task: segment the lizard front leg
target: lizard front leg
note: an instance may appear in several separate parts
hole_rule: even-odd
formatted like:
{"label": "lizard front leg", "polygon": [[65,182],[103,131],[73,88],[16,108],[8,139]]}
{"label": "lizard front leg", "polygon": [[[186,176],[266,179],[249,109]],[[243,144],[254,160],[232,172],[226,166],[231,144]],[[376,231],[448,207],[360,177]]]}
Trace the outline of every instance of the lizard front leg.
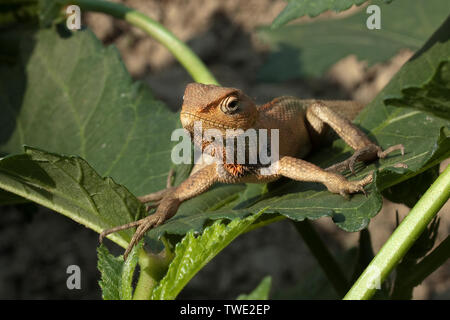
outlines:
{"label": "lizard front leg", "polygon": [[341,175],[336,173],[327,171],[309,162],[294,157],[284,156],[279,160],[278,167],[278,174],[291,179],[299,181],[316,182],[324,184],[330,192],[340,194],[346,198],[350,194],[358,192],[364,192],[364,186],[372,182],[373,178],[371,174],[360,180],[354,181],[350,181]]}
{"label": "lizard front leg", "polygon": [[124,254],[125,261],[131,250],[139,241],[149,229],[153,228],[162,224],[176,214],[179,207],[182,202],[198,195],[206,191],[215,183],[219,180],[216,168],[216,164],[211,164],[194,173],[177,187],[172,187],[147,196],[141,197],[142,202],[158,200],[162,195],[155,213],[142,219],[127,224],[103,231],[100,235],[100,243],[105,236],[111,233],[138,226]]}
{"label": "lizard front leg", "polygon": [[[170,169],[169,173],[167,177],[166,188],[143,196],[139,196],[138,199],[141,202],[148,205],[147,208],[153,208],[157,207],[166,194],[173,192],[174,188],[172,185],[172,180],[174,173],[173,169]],[[205,162],[200,162],[195,164],[191,171],[190,176],[201,169],[202,169],[209,164]],[[152,204],[148,204],[148,203],[152,202]]]}
{"label": "lizard front leg", "polygon": [[327,168],[328,171],[342,171],[348,168],[354,174],[354,164],[358,161],[371,161],[380,158],[384,158],[393,151],[400,150],[403,156],[404,152],[404,147],[400,144],[390,147],[383,152],[382,148],[373,142],[357,127],[349,120],[333,110],[333,101],[315,101],[306,109],[306,118],[310,127],[315,135],[321,135],[325,128],[326,123],[350,146],[355,150],[354,154],[346,160]]}

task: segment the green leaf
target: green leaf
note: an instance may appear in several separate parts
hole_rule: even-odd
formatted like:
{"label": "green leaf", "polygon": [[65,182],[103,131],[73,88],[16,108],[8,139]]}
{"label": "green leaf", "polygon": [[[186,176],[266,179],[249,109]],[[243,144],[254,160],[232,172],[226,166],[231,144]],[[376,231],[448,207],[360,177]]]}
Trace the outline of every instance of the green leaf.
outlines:
{"label": "green leaf", "polygon": [[270,276],[266,276],[261,282],[251,293],[247,294],[242,294],[237,297],[237,300],[266,300],[269,298],[269,294],[272,280]]}
{"label": "green leaf", "polygon": [[0,25],[9,24],[16,22],[22,22],[38,24],[42,27],[49,27],[54,24],[64,21],[66,16],[63,10],[64,5],[54,0],[2,0],[0,7]]}
{"label": "green leaf", "polygon": [[24,144],[61,154],[75,154],[86,160],[101,176],[110,176],[124,184],[133,194],[144,194],[164,188],[167,174],[170,168],[171,132],[179,125],[179,117],[154,98],[146,87],[138,83],[133,83],[114,47],[104,47],[89,30],[68,33],[61,30],[49,29],[36,32],[25,32],[13,38],[6,33],[0,33],[0,49],[4,44],[12,49],[10,57],[17,63],[0,65],[0,154],[21,153]]}
{"label": "green leaf", "polygon": [[272,24],[272,28],[277,28],[282,26],[288,22],[306,15],[314,17],[328,10],[332,10],[336,12],[344,11],[348,9],[354,5],[358,6],[368,1],[366,0],[288,0],[288,4],[278,16],[274,20]]}
{"label": "green leaf", "polygon": [[50,27],[54,23],[61,22],[63,17],[62,10],[62,5],[54,0],[38,0],[39,8],[39,19],[41,27]]}
{"label": "green leaf", "polygon": [[133,290],[132,284],[133,276],[138,260],[138,253],[142,246],[142,241],[130,252],[128,259],[124,262],[122,256],[116,257],[110,253],[104,245],[100,245],[97,249],[98,257],[98,269],[102,275],[99,284],[102,290],[102,298],[105,300],[132,300]]}
{"label": "green leaf", "polygon": [[[141,249],[142,245],[142,241],[137,244],[139,245],[134,246],[130,253],[129,257],[127,259],[123,264],[122,268],[122,272],[120,282],[120,300],[131,300],[133,296],[133,288],[132,284],[134,271],[137,265],[139,256],[138,253]],[[122,259],[123,261],[123,256]]]}
{"label": "green leaf", "polygon": [[166,300],[174,299],[195,274],[200,270],[215,256],[238,236],[242,233],[261,215],[262,211],[244,219],[235,219],[225,226],[221,220],[217,221],[211,226],[205,229],[202,234],[196,237],[193,231],[188,232],[181,242],[178,243],[175,249],[175,257],[170,265],[166,275],[154,290],[152,294],[152,299],[157,300]]}
{"label": "green leaf", "polygon": [[259,30],[258,35],[262,41],[268,44],[271,49],[271,53],[267,61],[260,70],[259,77],[267,81],[280,81],[307,76],[315,77],[320,76],[339,60],[351,54],[356,55],[359,60],[367,61],[369,66],[379,62],[387,60],[403,49],[417,50],[439,26],[445,19],[450,11],[450,3],[445,0],[416,1],[398,0],[388,5],[379,0],[371,2],[380,6],[381,12],[381,30],[369,30],[366,25],[366,21],[369,16],[364,10],[346,18],[312,22],[298,25],[292,25],[273,30],[267,27]]}
{"label": "green leaf", "polygon": [[36,1],[24,0],[3,0],[0,4],[0,26],[7,25],[18,22],[37,22],[38,18],[38,5]]}
{"label": "green leaf", "polygon": [[[414,56],[407,63],[409,68],[402,68],[395,77],[402,81],[391,81],[385,90],[386,91],[385,104],[401,107],[411,107],[429,112],[440,117],[450,120],[450,104],[449,100],[450,92],[450,46],[449,41],[450,17],[448,17],[440,28]],[[419,59],[426,52],[427,59]]]}
{"label": "green leaf", "polygon": [[[35,202],[61,213],[97,232],[135,220],[145,214],[145,207],[124,187],[117,184],[110,178],[102,178],[91,168],[87,162],[77,156],[64,156],[43,151],[33,148],[27,147],[24,154],[5,157],[0,162],[0,188],[8,191]],[[125,248],[132,236],[132,230],[125,230],[109,236],[111,240]]]}
{"label": "green leaf", "polygon": [[98,269],[101,273],[101,280],[98,282],[102,290],[102,298],[105,300],[119,300],[121,288],[120,289],[121,276],[121,272],[123,264],[123,259],[120,257],[116,257],[109,253],[108,249],[103,245],[102,245],[97,248],[98,258]]}
{"label": "green leaf", "polygon": [[423,86],[419,87],[414,87],[412,86],[408,87],[404,86],[401,97],[397,98],[389,98],[385,100],[387,104],[403,107],[411,107],[424,110],[446,119],[450,120],[450,102],[448,98],[450,94],[450,61],[446,61],[441,63],[432,79]]}
{"label": "green leaf", "polygon": [[411,209],[436,179],[439,175],[439,165],[436,165],[420,174],[399,184],[397,184],[382,191],[383,196],[392,201],[398,203],[402,203],[406,205]]}
{"label": "green leaf", "polygon": [[[257,210],[262,207],[267,207],[267,213],[278,213],[288,218],[298,221],[302,221],[306,219],[314,220],[318,218],[327,216],[332,218],[335,223],[341,228],[346,231],[353,232],[364,229],[368,224],[371,218],[375,216],[381,208],[382,204],[382,199],[379,193],[378,187],[374,184],[365,189],[369,192],[368,198],[361,194],[356,194],[351,197],[351,200],[346,200],[342,196],[328,192],[324,186],[311,183],[301,183],[292,181],[275,189],[267,195],[265,199],[259,202],[250,208],[252,210]],[[360,172],[353,178],[349,176],[350,180],[360,179],[371,171],[367,168],[375,169],[373,164]],[[311,158],[315,163],[314,158]],[[399,161],[398,157],[395,158]]]}

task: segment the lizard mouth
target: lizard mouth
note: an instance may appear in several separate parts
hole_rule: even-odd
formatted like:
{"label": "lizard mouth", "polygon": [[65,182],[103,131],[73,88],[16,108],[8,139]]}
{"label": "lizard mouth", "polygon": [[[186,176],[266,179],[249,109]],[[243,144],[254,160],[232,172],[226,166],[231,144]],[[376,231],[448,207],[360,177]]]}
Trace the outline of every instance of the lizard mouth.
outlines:
{"label": "lizard mouth", "polygon": [[235,129],[235,127],[233,126],[226,125],[222,123],[215,121],[211,119],[205,118],[189,112],[183,111],[181,111],[180,116],[181,122],[183,127],[187,129],[193,127],[193,122],[196,121],[200,121],[206,124],[215,128],[230,129]]}

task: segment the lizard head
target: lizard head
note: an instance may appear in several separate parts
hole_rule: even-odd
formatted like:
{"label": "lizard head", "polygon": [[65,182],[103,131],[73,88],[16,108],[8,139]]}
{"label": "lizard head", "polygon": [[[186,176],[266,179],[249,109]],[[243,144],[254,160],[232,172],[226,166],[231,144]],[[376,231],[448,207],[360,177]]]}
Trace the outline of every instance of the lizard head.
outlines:
{"label": "lizard head", "polygon": [[257,118],[258,113],[255,103],[239,89],[222,87],[214,85],[207,85],[195,83],[189,83],[186,88],[184,95],[182,108],[180,116],[183,127],[188,130],[192,135],[195,121],[201,121],[203,130],[210,129],[217,129],[221,131],[225,134],[226,129],[241,129],[245,130],[253,126]]}

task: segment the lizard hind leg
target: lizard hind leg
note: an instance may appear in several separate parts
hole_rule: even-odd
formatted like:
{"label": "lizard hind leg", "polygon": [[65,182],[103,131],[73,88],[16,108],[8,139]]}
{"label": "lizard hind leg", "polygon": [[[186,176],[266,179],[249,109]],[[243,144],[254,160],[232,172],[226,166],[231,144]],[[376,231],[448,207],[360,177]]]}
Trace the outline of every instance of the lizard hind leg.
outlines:
{"label": "lizard hind leg", "polygon": [[[383,151],[382,148],[370,140],[365,133],[364,133],[347,118],[340,113],[335,111],[336,107],[342,108],[345,103],[344,101],[315,101],[306,109],[306,118],[310,126],[316,135],[321,135],[327,123],[347,144],[355,150],[354,154],[346,160],[331,166],[326,169],[327,171],[338,172],[348,169],[353,173],[356,161],[372,161],[380,158],[384,158],[391,152],[398,150],[404,155],[404,147],[400,144],[392,146]],[[355,105],[355,102],[350,101],[347,103]]]}

